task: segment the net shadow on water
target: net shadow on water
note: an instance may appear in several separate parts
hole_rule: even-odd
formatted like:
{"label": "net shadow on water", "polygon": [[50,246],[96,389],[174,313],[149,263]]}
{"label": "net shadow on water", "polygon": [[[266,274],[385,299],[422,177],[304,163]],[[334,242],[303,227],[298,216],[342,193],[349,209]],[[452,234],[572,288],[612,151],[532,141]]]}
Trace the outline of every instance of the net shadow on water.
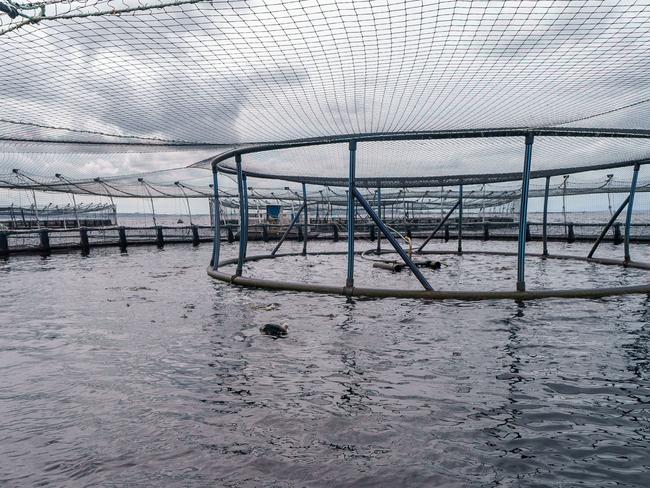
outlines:
{"label": "net shadow on water", "polygon": [[[523,304],[507,301],[429,303],[415,300],[345,300],[340,297],[247,289],[217,284],[205,274],[210,248],[179,245],[159,250],[136,247],[125,256],[111,249],[93,251],[90,256],[16,257],[0,264],[2,297],[0,351],[3,386],[0,403],[3,421],[0,451],[0,480],[9,486],[57,485],[206,486],[461,486],[644,486],[649,467],[648,298],[642,295],[593,300],[544,300]],[[527,268],[535,287],[584,284],[606,279],[611,283],[630,284],[646,275],[637,270],[532,260]],[[467,256],[452,259],[435,277],[442,285],[511,287],[514,273],[509,261],[476,260]],[[265,277],[272,272],[302,280],[345,281],[338,257],[312,256],[251,264],[246,271]],[[357,267],[360,281],[388,286],[419,286],[413,276],[374,269],[362,260]],[[260,324],[288,322],[289,336],[277,339],[260,334]],[[562,245],[556,252],[584,254],[585,245]],[[264,253],[266,244],[253,242],[250,253]],[[312,243],[312,250],[333,248],[329,243]],[[224,247],[226,257],[237,252],[235,243]],[[620,253],[620,247],[610,246],[603,253]],[[650,253],[639,245],[639,259]],[[515,244],[490,243],[495,249]]]}

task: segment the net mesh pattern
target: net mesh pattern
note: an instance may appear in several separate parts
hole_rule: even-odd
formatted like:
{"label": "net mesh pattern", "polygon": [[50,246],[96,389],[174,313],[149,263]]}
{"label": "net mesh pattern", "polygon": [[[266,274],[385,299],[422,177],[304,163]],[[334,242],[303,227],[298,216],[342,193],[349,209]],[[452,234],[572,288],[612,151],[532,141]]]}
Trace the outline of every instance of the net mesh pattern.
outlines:
{"label": "net mesh pattern", "polygon": [[[239,145],[358,134],[494,128],[593,127],[650,129],[646,115],[650,96],[650,4],[640,0],[542,0],[537,2],[422,0],[196,1],[52,1],[25,3],[0,0],[0,37],[2,46],[0,142],[25,144],[0,160],[0,174],[17,167],[37,174],[64,171],[75,177],[117,174],[193,164]],[[500,139],[457,147],[452,144],[366,144],[359,153],[361,173],[372,176],[411,177],[521,170],[522,143]],[[649,157],[645,142],[555,141],[535,147],[535,168],[554,168]],[[325,146],[293,153],[261,154],[247,158],[247,168],[274,176],[341,176],[342,149]],[[44,149],[36,159],[25,145],[30,142],[59,147],[65,141],[65,149]],[[169,161],[178,145],[189,145]],[[87,146],[105,144],[102,151],[89,150]],[[119,146],[137,144],[137,151]],[[167,155],[146,158],[157,152]]]}

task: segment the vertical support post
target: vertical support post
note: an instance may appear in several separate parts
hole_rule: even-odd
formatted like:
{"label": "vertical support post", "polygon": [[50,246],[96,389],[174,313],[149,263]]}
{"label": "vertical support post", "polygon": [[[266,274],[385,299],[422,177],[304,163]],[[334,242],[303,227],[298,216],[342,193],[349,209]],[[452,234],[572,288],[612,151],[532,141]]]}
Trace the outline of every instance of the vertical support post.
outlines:
{"label": "vertical support post", "polygon": [[354,284],[354,233],[355,229],[354,222],[355,202],[354,198],[355,178],[356,155],[357,141],[349,141],[349,170],[348,181],[347,204],[347,231],[348,243],[347,250],[347,272],[346,287],[350,292]]}
{"label": "vertical support post", "polygon": [[210,260],[210,264],[215,271],[219,268],[219,254],[221,251],[221,212],[219,200],[219,180],[217,168],[214,163],[212,166],[212,188],[213,196],[212,204],[210,207],[212,210],[212,224],[214,227],[214,235],[212,239],[212,259]]}
{"label": "vertical support post", "polygon": [[5,258],[9,255],[9,251],[8,236],[7,232],[0,232],[0,258]]}
{"label": "vertical support post", "polygon": [[517,274],[517,291],[525,291],[525,263],[526,235],[528,211],[528,199],[530,179],[532,154],[532,148],[534,137],[532,133],[526,135],[525,142],[525,149],[524,166],[522,174],[522,184],[520,210],[518,232]]}
{"label": "vertical support post", "polygon": [[336,223],[332,223],[331,226],[332,226],[333,236],[333,240],[334,242],[338,242],[339,240],[339,233],[338,228]]}
{"label": "vertical support post", "polygon": [[462,252],[462,237],[463,215],[463,187],[462,183],[459,187],[459,197],[458,216],[459,214],[458,223],[458,253],[461,254]]}
{"label": "vertical support post", "polygon": [[120,226],[118,229],[119,239],[119,243],[120,251],[122,252],[126,252],[128,243],[127,242],[126,230],[124,226]]}
{"label": "vertical support post", "polygon": [[546,257],[549,255],[548,250],[548,231],[547,227],[548,219],[548,204],[550,184],[550,176],[547,176],[545,180],[545,191],[544,195],[543,216],[543,227],[542,231],[543,235],[543,256]]}
{"label": "vertical support post", "polygon": [[625,252],[624,262],[627,263],[631,261],[629,244],[631,233],[631,227],[633,212],[633,207],[640,166],[641,165],[637,164],[634,167],[633,175],[630,189],[628,205],[627,206],[627,210],[625,226],[624,245],[624,254]]}
{"label": "vertical support post", "polygon": [[575,242],[576,238],[575,239],[574,223],[570,221],[567,225],[567,243],[571,243]]}
{"label": "vertical support post", "polygon": [[162,226],[157,226],[156,229],[156,239],[157,247],[162,249],[164,246],[164,237],[163,230]]}
{"label": "vertical support post", "polygon": [[620,245],[623,241],[622,235],[620,227],[620,222],[613,223],[614,229],[613,233],[614,231],[613,243],[616,245]]}
{"label": "vertical support post", "polygon": [[51,250],[49,237],[49,233],[48,229],[42,229],[39,231],[40,241],[40,249],[43,255],[49,255]]}
{"label": "vertical support post", "polygon": [[83,228],[79,228],[80,236],[80,243],[81,251],[83,255],[88,255],[90,250],[89,240],[87,228],[85,227],[81,227]]}
{"label": "vertical support post", "polygon": [[237,172],[237,178],[239,198],[239,211],[240,215],[239,218],[240,224],[239,253],[236,271],[236,276],[241,276],[246,253],[246,238],[245,234],[247,229],[246,220],[245,184],[241,164],[241,154],[237,153],[235,157]]}
{"label": "vertical support post", "polygon": [[248,197],[247,176],[245,173],[242,173],[243,196],[244,200],[244,218],[245,222],[244,231],[242,236],[244,240],[244,259],[247,255],[247,250],[249,231],[249,201]]}
{"label": "vertical support post", "polygon": [[308,229],[308,214],[307,197],[306,184],[302,183],[303,202],[304,212],[304,231],[302,255],[306,257],[307,251]]}
{"label": "vertical support post", "polygon": [[200,239],[199,230],[197,225],[192,224],[191,226],[192,232],[192,241],[193,247],[197,247],[200,243]]}
{"label": "vertical support post", "polygon": [[[377,214],[380,220],[383,219],[382,207],[381,196],[381,187],[377,187]],[[381,232],[378,232],[377,239],[377,255],[381,255]]]}

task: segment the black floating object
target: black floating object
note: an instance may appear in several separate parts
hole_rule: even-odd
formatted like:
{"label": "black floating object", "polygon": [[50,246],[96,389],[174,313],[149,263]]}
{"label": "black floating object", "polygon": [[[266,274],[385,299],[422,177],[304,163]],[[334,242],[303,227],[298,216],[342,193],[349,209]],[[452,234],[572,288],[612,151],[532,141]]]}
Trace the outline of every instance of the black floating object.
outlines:
{"label": "black floating object", "polygon": [[282,337],[288,334],[288,324],[281,324],[267,323],[260,327],[260,331],[262,334],[269,335],[275,337]]}
{"label": "black floating object", "polygon": [[383,262],[374,262],[372,267],[377,268],[384,269],[395,272],[399,272],[403,270],[405,265],[395,262],[385,262],[381,261]]}
{"label": "black floating object", "polygon": [[10,16],[9,17],[13,19],[17,17],[18,15],[18,11],[14,6],[0,2],[0,12],[3,12]]}

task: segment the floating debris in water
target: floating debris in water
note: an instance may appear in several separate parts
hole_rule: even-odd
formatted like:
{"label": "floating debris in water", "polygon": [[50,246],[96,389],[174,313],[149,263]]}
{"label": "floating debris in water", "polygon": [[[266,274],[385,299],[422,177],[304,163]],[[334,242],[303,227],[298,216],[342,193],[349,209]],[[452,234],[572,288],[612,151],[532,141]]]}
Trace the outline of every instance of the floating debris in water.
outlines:
{"label": "floating debris in water", "polygon": [[288,324],[285,323],[281,324],[267,323],[260,327],[260,332],[263,334],[278,337],[286,336],[288,333]]}
{"label": "floating debris in water", "polygon": [[259,305],[255,305],[254,304],[253,309],[258,310],[272,311],[276,310],[280,308],[280,304],[276,302],[274,302],[265,305],[263,304]]}
{"label": "floating debris in water", "polygon": [[[394,261],[378,261],[373,263],[373,268],[379,268],[389,270],[395,272],[400,272],[408,267],[405,263]],[[413,264],[418,267],[423,268],[428,268],[434,270],[439,270],[442,266],[441,262],[437,261],[425,260],[427,261],[414,261]]]}

